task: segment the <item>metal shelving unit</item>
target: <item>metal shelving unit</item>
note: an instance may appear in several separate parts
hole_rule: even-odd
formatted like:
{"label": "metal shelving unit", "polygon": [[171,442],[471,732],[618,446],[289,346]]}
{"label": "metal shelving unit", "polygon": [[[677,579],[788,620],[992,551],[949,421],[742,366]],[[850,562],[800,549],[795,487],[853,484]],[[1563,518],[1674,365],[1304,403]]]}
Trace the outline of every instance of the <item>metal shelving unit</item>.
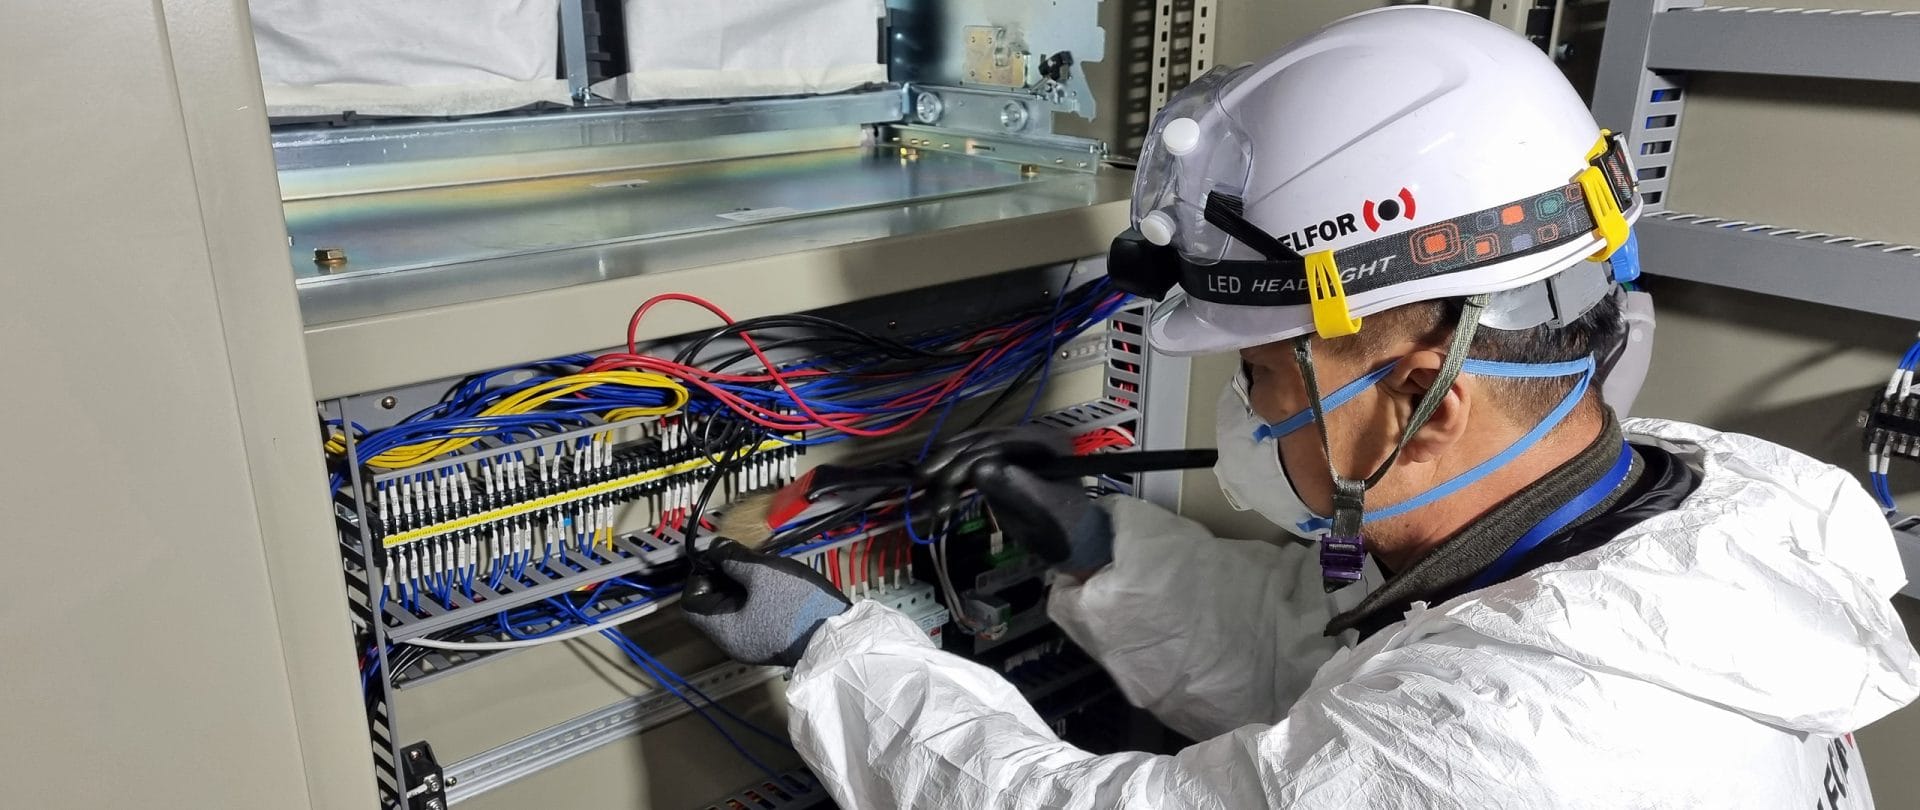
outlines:
{"label": "metal shelving unit", "polygon": [[1708,212],[1668,211],[1665,197],[1675,166],[1678,137],[1685,113],[1687,72],[1715,72],[1920,84],[1920,59],[1912,58],[1912,44],[1920,35],[1920,12],[1706,6],[1697,0],[1615,0],[1611,5],[1593,107],[1602,125],[1625,126],[1647,209],[1637,228],[1648,273],[1903,318],[1920,319],[1920,248],[1859,237],[1717,217]]}
{"label": "metal shelving unit", "polygon": [[1836,79],[1920,83],[1920,59],[1913,58],[1915,38],[1920,36],[1920,13],[1871,10],[1782,8],[1727,6],[1699,6],[1691,8],[1676,7],[1657,15],[1648,45],[1647,65],[1654,70],[1721,72]]}
{"label": "metal shelving unit", "polygon": [[[1688,73],[1697,72],[1920,84],[1920,59],[1913,58],[1913,43],[1920,39],[1920,12],[1706,6],[1698,0],[1612,0],[1592,108],[1603,125],[1625,126],[1647,208],[1636,228],[1647,272],[1660,276],[1734,288],[1898,318],[1920,320],[1920,247],[1796,227],[1669,210],[1665,198],[1676,164],[1678,137],[1685,113]],[[1915,519],[1897,512],[1888,516],[1909,584],[1903,593],[1920,596],[1920,541]]]}

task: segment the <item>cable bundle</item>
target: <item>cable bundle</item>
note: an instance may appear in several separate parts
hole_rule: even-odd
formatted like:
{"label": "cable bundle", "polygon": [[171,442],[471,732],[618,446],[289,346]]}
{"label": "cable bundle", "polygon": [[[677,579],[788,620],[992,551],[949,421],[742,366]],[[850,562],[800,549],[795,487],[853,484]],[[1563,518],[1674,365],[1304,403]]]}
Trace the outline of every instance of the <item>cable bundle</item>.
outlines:
{"label": "cable bundle", "polygon": [[[933,410],[1005,385],[1011,390],[1047,368],[1057,344],[1110,317],[1127,299],[1100,281],[1056,298],[1055,311],[974,332],[953,331],[911,342],[875,335],[840,323],[804,315],[786,315],[737,321],[711,302],[686,294],[664,294],[644,302],[630,322],[628,352],[601,356],[588,370],[635,369],[672,376],[698,391],[692,408],[698,411],[721,407],[762,429],[776,433],[819,432],[813,443],[893,435]],[[670,301],[693,303],[720,317],[727,325],[701,337],[672,360],[640,354],[634,336],[641,320],[653,306]],[[767,350],[803,346],[836,352],[818,360],[784,366],[770,359]],[[746,348],[704,363],[699,358],[713,343],[726,338],[738,338]],[[750,358],[761,367],[756,373],[738,373],[726,370]],[[754,333],[772,330],[788,333],[764,341]]]}
{"label": "cable bundle", "polygon": [[[591,358],[581,354],[519,369],[501,369],[466,379],[438,404],[408,417],[391,428],[365,434],[355,443],[358,456],[368,466],[394,470],[410,467],[468,447],[487,437],[514,441],[591,425],[594,417],[607,421],[677,413],[689,402],[688,389],[663,375],[626,371],[580,371]],[[516,370],[531,373],[533,378],[503,386],[489,387],[492,380]],[[332,434],[325,445],[329,453],[342,456],[346,450],[344,438]]]}
{"label": "cable bundle", "polygon": [[1124,449],[1133,447],[1136,442],[1132,432],[1120,427],[1102,427],[1074,437],[1074,451],[1076,455],[1087,455],[1107,449]]}
{"label": "cable bundle", "polygon": [[1895,504],[1888,474],[1891,460],[1895,455],[1920,456],[1920,436],[1884,426],[1882,421],[1893,418],[1906,422],[1920,415],[1920,401],[1915,400],[1914,374],[1920,367],[1920,339],[1911,345],[1890,375],[1884,390],[1871,405],[1864,437],[1867,453],[1867,466],[1873,495],[1885,511],[1894,511]]}

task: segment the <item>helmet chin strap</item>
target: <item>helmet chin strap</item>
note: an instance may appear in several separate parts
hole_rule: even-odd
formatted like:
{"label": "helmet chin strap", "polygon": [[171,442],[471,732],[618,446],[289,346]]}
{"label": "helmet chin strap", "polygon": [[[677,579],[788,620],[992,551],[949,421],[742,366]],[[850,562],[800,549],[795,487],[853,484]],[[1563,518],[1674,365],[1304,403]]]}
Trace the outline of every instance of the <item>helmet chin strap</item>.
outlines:
{"label": "helmet chin strap", "polygon": [[1320,554],[1324,589],[1330,593],[1359,580],[1367,556],[1362,532],[1365,492],[1382,480],[1406,445],[1438,408],[1463,367],[1489,295],[1483,294],[1466,298],[1444,362],[1429,389],[1423,395],[1391,453],[1373,472],[1362,479],[1345,479],[1334,464],[1320,391],[1310,346],[1311,334],[1295,338],[1295,359],[1301,371],[1333,485],[1333,521],[1330,533],[1321,540]]}

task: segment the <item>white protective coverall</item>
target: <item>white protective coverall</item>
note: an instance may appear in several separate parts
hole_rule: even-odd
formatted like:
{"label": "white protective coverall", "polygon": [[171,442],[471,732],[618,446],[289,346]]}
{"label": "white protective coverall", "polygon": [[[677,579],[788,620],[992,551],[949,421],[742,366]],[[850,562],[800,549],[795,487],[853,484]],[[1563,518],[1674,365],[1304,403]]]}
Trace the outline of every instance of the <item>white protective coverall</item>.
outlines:
{"label": "white protective coverall", "polygon": [[790,683],[791,733],[801,754],[843,807],[1253,808],[1872,807],[1852,731],[1913,700],[1920,689],[1916,655],[1889,600],[1905,580],[1885,520],[1864,491],[1839,469],[1755,438],[1659,420],[1633,419],[1623,425],[1631,442],[1662,446],[1704,474],[1698,489],[1675,510],[1648,519],[1604,546],[1438,605],[1423,605],[1349,650],[1321,635],[1329,614],[1314,554],[1300,546],[1216,539],[1197,524],[1136,499],[1110,498],[1117,536],[1115,562],[1083,584],[1055,587],[1049,612],[1109,670],[1130,700],[1200,742],[1170,757],[1131,752],[1097,757],[1060,741],[1000,675],[936,649],[910,619],[869,601],[859,604],[818,631]]}

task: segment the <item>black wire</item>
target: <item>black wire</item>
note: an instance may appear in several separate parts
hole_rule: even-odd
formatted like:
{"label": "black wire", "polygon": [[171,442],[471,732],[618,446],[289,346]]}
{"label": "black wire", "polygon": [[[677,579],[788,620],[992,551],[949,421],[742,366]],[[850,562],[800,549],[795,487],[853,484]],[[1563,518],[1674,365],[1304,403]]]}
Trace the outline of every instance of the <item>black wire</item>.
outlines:
{"label": "black wire", "polygon": [[[717,340],[759,330],[784,328],[821,330],[843,336],[852,343],[880,350],[886,356],[907,359],[969,359],[991,349],[996,343],[958,350],[937,350],[921,348],[891,337],[880,335],[840,321],[809,314],[786,314],[747,319],[711,330],[681,349],[675,356],[676,362],[694,366],[700,353]],[[1071,282],[1070,275],[1062,285],[1061,296],[1071,295],[1075,300],[1094,296],[1096,285],[1085,285],[1073,290],[1065,289]],[[1056,298],[1059,302],[1014,314],[1009,320],[1024,319],[1037,312],[1065,308],[1068,302]]]}
{"label": "black wire", "polygon": [[[745,451],[735,456],[728,451],[709,468],[712,473],[705,483],[692,507],[690,520],[683,536],[683,547],[690,558],[705,553],[698,548],[696,541],[701,529],[701,520],[722,479],[740,469],[758,452],[758,442],[745,447]],[[741,420],[727,420],[734,425],[744,424]],[[739,447],[738,442],[727,447]]]}
{"label": "black wire", "polygon": [[[1012,383],[1005,387],[987,407],[970,422],[963,432],[978,428],[1017,391],[1026,385],[1038,373],[1049,366],[1054,348],[1051,344],[1047,353],[1037,356]],[[1052,309],[1056,312],[1068,308],[1068,296],[1073,295],[1080,297],[1092,296],[1094,284],[1084,285],[1078,290],[1069,290],[1073,275],[1069,272],[1063,280],[1061,288],[1055,297]],[[1050,317],[1045,328],[1052,329],[1054,325]]]}
{"label": "black wire", "polygon": [[1000,391],[993,401],[964,428],[962,432],[971,431],[981,426],[998,409],[1010,399],[1012,395],[1027,384],[1047,364],[1047,356],[1042,356],[1030,362],[1012,382]]}
{"label": "black wire", "polygon": [[[759,345],[763,352],[769,352],[793,346],[805,345],[814,346],[834,346],[841,347],[836,351],[844,351],[849,347],[855,348],[866,347],[864,343],[849,338],[824,336],[796,336],[771,340],[763,338],[759,339]],[[707,361],[712,364],[703,368],[712,372],[724,372],[731,366],[757,358],[751,349],[744,348],[716,360]],[[832,354],[822,350],[821,354]]]}
{"label": "black wire", "polygon": [[845,336],[889,356],[934,359],[963,359],[977,355],[981,350],[972,349],[956,352],[923,349],[892,338],[872,333],[845,323],[818,316],[799,314],[790,314],[748,319],[715,329],[698,338],[676,354],[675,361],[693,366],[700,353],[716,340],[758,330],[779,328],[814,329]]}

